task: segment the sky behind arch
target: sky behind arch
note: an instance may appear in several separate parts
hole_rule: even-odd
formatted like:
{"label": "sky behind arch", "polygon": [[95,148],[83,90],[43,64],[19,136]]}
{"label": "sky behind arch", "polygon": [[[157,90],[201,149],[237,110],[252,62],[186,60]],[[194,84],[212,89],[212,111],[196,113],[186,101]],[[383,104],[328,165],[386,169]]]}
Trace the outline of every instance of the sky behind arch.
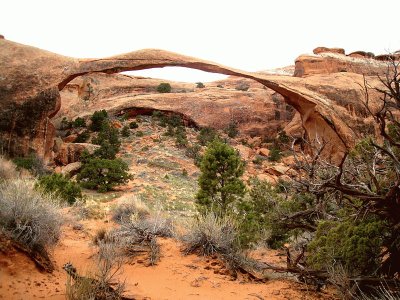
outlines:
{"label": "sky behind arch", "polygon": [[[400,8],[400,0],[363,1],[353,0],[320,1],[310,0],[278,0],[274,1],[260,0],[232,1],[218,0],[187,1],[183,0],[150,0],[142,1],[116,0],[112,1],[76,0],[63,1],[51,0],[3,0],[1,6],[0,31],[7,39],[72,57],[105,57],[117,54],[147,48],[159,48],[205,59],[248,71],[255,71],[281,67],[293,64],[296,57],[304,53],[311,53],[314,48],[320,46],[345,48],[346,53],[359,50],[369,51],[379,54],[400,50],[400,36],[398,32],[398,23]],[[191,82],[215,80],[224,76],[179,68],[165,68],[134,72],[139,75]]]}

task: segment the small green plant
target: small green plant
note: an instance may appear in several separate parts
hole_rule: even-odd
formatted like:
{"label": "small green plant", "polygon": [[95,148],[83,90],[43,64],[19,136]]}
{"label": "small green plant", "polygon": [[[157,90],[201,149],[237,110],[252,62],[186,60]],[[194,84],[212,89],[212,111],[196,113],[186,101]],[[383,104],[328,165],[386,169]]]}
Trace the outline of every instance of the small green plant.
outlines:
{"label": "small green plant", "polygon": [[40,177],[36,183],[35,188],[46,193],[52,193],[69,204],[70,205],[74,204],[78,200],[82,200],[82,194],[80,186],[76,183],[70,180],[61,174],[54,174],[49,175]]}
{"label": "small green plant", "polygon": [[157,92],[162,93],[170,93],[171,91],[171,85],[168,83],[160,83],[157,87]]}
{"label": "small green plant", "polygon": [[137,131],[136,134],[137,137],[143,137],[144,136],[144,132],[142,131]]}
{"label": "small green plant", "polygon": [[205,88],[205,85],[201,82],[197,82],[196,84],[196,88]]}
{"label": "small green plant", "polygon": [[274,145],[270,150],[268,157],[269,160],[273,162],[279,162],[282,157],[281,151],[278,147]]}
{"label": "small green plant", "polygon": [[175,143],[178,148],[183,148],[187,146],[188,145],[187,134],[186,136],[186,131],[185,127],[181,126],[176,127],[175,136],[176,138]]}
{"label": "small green plant", "polygon": [[65,117],[63,117],[61,121],[61,130],[65,130],[73,128],[72,127],[72,122],[70,121]]}
{"label": "small green plant", "polygon": [[115,186],[127,183],[132,177],[128,172],[129,169],[127,164],[120,159],[116,159],[112,160],[99,158],[88,158],[83,164],[81,171],[78,175],[77,179],[83,187],[97,190],[100,192],[106,192],[113,189]]}
{"label": "small green plant", "polygon": [[200,132],[197,138],[200,144],[204,146],[215,139],[218,135],[218,134],[215,129],[208,127],[204,127],[202,128],[201,128]]}
{"label": "small green plant", "polygon": [[182,172],[182,176],[187,177],[188,175],[188,171],[185,169],[183,169]]}
{"label": "small green plant", "polygon": [[200,152],[201,150],[201,146],[198,144],[194,144],[186,147],[185,154],[188,157],[193,159],[196,166],[200,167],[201,159],[202,157]]}
{"label": "small green plant", "polygon": [[85,127],[86,127],[86,122],[84,118],[78,117],[72,122],[72,127],[76,128]]}
{"label": "small green plant", "polygon": [[124,126],[121,131],[121,136],[125,137],[129,137],[130,135],[130,130],[128,126]]}
{"label": "small green plant", "polygon": [[254,159],[252,161],[253,163],[260,166],[264,160],[262,156],[260,155],[256,155]]}
{"label": "small green plant", "polygon": [[129,123],[129,128],[131,129],[135,129],[139,127],[137,123],[134,121],[133,121]]}
{"label": "small green plant", "polygon": [[74,143],[84,143],[88,141],[90,137],[90,134],[88,130],[84,130],[82,133],[78,134],[78,135],[74,141]]}
{"label": "small green plant", "polygon": [[91,117],[91,121],[90,130],[95,131],[97,131],[96,132],[101,130],[104,122],[108,119],[108,115],[107,111],[103,110],[99,111],[95,111]]}
{"label": "small green plant", "polygon": [[238,134],[239,133],[237,123],[235,121],[231,121],[225,131],[227,133],[228,137],[233,138],[235,138]]}

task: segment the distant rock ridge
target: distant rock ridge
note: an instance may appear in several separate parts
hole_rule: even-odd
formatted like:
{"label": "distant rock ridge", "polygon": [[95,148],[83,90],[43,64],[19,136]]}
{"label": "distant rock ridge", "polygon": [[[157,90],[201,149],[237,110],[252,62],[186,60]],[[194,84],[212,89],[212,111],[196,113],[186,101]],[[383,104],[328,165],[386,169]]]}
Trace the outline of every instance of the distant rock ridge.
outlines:
{"label": "distant rock ridge", "polygon": [[[364,131],[359,129],[364,125],[366,116],[362,106],[363,88],[364,78],[362,74],[366,74],[370,86],[380,85],[376,77],[377,71],[361,71],[366,64],[352,63],[360,59],[333,53],[322,53],[318,56],[307,58],[297,59],[296,66],[303,64],[303,75],[313,70],[320,70],[325,67],[324,72],[316,71],[314,76],[298,77],[248,72],[231,68],[220,64],[162,50],[152,49],[141,50],[102,59],[79,59],[62,56],[43,50],[2,39],[0,43],[0,140],[2,151],[14,156],[25,155],[33,151],[50,160],[54,157],[54,145],[55,129],[51,121],[60,109],[61,105],[60,91],[75,78],[90,73],[97,72],[111,74],[125,71],[172,66],[191,68],[245,78],[254,80],[282,95],[286,102],[297,110],[301,125],[310,141],[325,139],[329,141],[331,146],[326,148],[335,153],[341,153],[353,145],[356,138]],[[338,71],[338,61],[348,68],[345,73]],[[371,102],[379,98],[371,91],[370,98]],[[375,68],[380,71],[381,64]]]}
{"label": "distant rock ridge", "polygon": [[346,55],[344,48],[336,48],[318,47],[313,50],[313,55],[308,54],[300,55],[295,62],[295,67],[294,76],[299,77],[321,74],[327,74],[343,72],[348,72],[371,76],[383,75],[387,70],[387,62],[391,60],[400,60],[400,54],[396,53],[392,54],[377,55],[376,57],[372,52],[356,51]]}

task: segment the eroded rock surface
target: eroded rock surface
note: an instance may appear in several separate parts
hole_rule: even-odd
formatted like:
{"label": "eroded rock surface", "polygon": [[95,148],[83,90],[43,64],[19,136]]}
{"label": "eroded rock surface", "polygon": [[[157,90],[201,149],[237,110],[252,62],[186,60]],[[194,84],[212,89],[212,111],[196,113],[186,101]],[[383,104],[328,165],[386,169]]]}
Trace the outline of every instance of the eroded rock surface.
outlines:
{"label": "eroded rock surface", "polygon": [[[352,109],[360,106],[360,96],[362,92],[363,76],[356,72],[356,68],[340,73],[319,74],[303,78],[241,71],[215,63],[162,50],[149,49],[137,51],[102,59],[78,59],[66,57],[28,46],[0,39],[0,138],[3,150],[11,155],[26,155],[32,150],[47,158],[52,157],[54,128],[50,121],[60,108],[60,91],[76,77],[92,72],[115,73],[125,71],[170,66],[179,66],[252,79],[282,95],[287,103],[295,108],[300,114],[302,125],[311,141],[323,137],[331,142],[331,149],[338,154],[353,144],[359,133],[357,129],[358,121],[365,118],[362,110]],[[373,87],[378,81],[372,77],[366,78]],[[370,98],[372,103],[375,98],[371,93]],[[363,74],[376,74],[372,71]],[[152,99],[143,99],[144,102]],[[330,70],[332,72],[338,68]]]}
{"label": "eroded rock surface", "polygon": [[[126,114],[133,117],[139,114],[151,114],[154,110],[158,110],[180,114],[189,125],[212,127],[216,129],[226,129],[233,122],[238,125],[239,131],[245,135],[266,137],[275,135],[293,118],[294,109],[285,103],[281,95],[252,80],[235,77],[211,83],[206,83],[204,88],[196,88],[196,84],[187,83],[171,82],[172,92],[165,94],[157,93],[156,88],[163,80],[135,77],[119,74],[112,74],[92,73],[75,79],[64,88],[61,92],[62,105],[60,110],[52,121],[57,127],[63,117],[70,119],[81,117],[87,118],[96,110],[106,109],[110,115],[121,115]],[[243,86],[247,87],[246,91],[238,89]]]}

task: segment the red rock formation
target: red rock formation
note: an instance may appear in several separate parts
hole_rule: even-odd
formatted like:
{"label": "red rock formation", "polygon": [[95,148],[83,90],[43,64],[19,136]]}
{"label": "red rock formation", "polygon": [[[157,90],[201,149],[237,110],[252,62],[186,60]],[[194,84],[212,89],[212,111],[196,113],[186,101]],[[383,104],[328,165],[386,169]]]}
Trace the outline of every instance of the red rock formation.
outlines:
{"label": "red rock formation", "polygon": [[[346,90],[357,95],[363,89],[358,85],[364,83],[361,75],[349,73],[329,74],[322,76],[302,78],[286,76],[267,75],[242,71],[199,59],[165,51],[152,49],[133,52],[103,59],[73,59],[6,40],[0,40],[0,139],[3,148],[12,155],[24,155],[33,150],[46,157],[50,157],[53,143],[54,129],[49,120],[56,114],[60,106],[59,92],[74,78],[92,72],[114,73],[131,70],[136,70],[156,67],[177,66],[197,69],[210,72],[237,76],[255,80],[282,95],[287,103],[293,106],[299,113],[304,127],[310,139],[323,137],[331,141],[332,149],[337,153],[343,151],[354,143],[357,133],[350,124],[354,113],[359,113],[351,108],[358,104],[331,91],[337,86],[335,80],[339,80],[352,83]],[[337,57],[330,53],[323,53],[328,58],[322,63],[326,65],[329,72],[337,70]],[[375,75],[382,65],[371,64],[371,70],[365,73]],[[304,66],[311,62],[306,59],[297,60],[303,63],[303,70],[322,69]],[[347,58],[355,64],[350,64],[354,70],[362,66],[354,62],[355,58]],[[321,81],[327,85],[325,91],[320,92]],[[340,102],[345,106],[338,110],[335,104]],[[333,67],[329,69],[330,61]],[[375,83],[371,78],[371,84]]]}
{"label": "red rock formation", "polygon": [[[196,84],[190,83],[169,82],[172,87],[172,93],[164,94],[157,93],[156,88],[160,82],[166,82],[156,79],[135,77],[119,74],[110,74],[94,73],[76,78],[61,91],[62,107],[52,121],[57,127],[63,117],[73,119],[79,116],[86,118],[96,110],[106,109],[110,115],[121,115],[127,113],[132,117],[141,114],[150,114],[155,110],[179,113],[188,124],[211,127],[218,129],[226,129],[232,121],[236,123],[240,132],[247,135],[264,137],[273,136],[291,120],[294,114],[293,108],[285,104],[283,97],[255,81],[236,77],[231,77],[225,80],[206,84],[205,88],[196,88]],[[82,92],[89,82],[92,95]],[[237,90],[238,86],[245,84],[250,88],[246,91]]]}
{"label": "red rock formation", "polygon": [[318,47],[313,50],[313,52],[314,54],[329,53],[345,54],[345,50],[342,48],[332,48],[322,47]]}
{"label": "red rock formation", "polygon": [[387,64],[383,62],[353,53],[349,56],[344,55],[331,52],[319,52],[319,55],[302,55],[297,58],[295,62],[295,71],[294,76],[301,77],[320,74],[328,74],[342,72],[349,72],[358,74],[362,74],[370,76],[381,75],[385,73],[387,69]]}

